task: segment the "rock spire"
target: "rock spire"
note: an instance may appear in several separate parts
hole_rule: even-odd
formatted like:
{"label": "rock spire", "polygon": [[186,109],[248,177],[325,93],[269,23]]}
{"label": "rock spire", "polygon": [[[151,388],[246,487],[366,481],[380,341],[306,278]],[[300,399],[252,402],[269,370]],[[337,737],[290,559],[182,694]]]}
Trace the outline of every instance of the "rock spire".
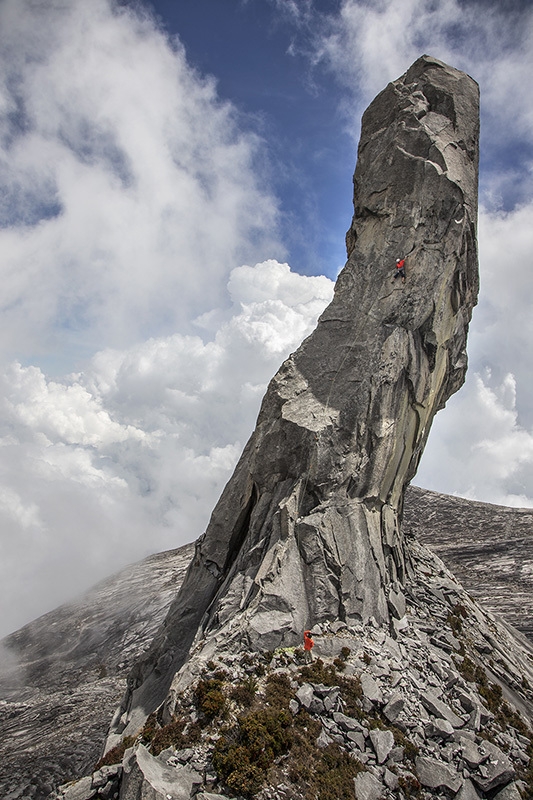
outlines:
{"label": "rock spire", "polygon": [[[434,416],[465,378],[467,330],[478,289],[476,238],[478,143],[478,86],[469,76],[430,57],[422,55],[402,77],[386,86],[364,113],[354,181],[354,215],[347,237],[348,260],[337,281],[334,298],[319,320],[317,328],[285,362],[269,384],[254,431],[200,539],[182,587],[149,651],[132,672],[126,699],[111,727],[116,734],[137,730],[140,721],[164,700],[174,674],[203,641],[238,639],[241,647],[257,650],[299,644],[304,628],[338,619],[352,625],[372,619],[392,630],[405,611],[403,585],[411,566],[400,528],[404,490],[416,471]],[[395,279],[395,259],[406,258],[406,282]]]}

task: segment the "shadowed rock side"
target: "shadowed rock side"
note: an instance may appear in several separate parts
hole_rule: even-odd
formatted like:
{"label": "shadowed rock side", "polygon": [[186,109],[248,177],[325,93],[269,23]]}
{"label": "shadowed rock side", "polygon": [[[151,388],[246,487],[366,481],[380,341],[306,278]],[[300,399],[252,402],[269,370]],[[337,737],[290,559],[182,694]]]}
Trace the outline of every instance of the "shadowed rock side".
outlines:
{"label": "shadowed rock side", "polygon": [[[338,278],[334,299],[320,319],[316,330],[284,364],[270,383],[253,434],[212,515],[207,531],[199,540],[184,583],[148,654],[131,673],[128,693],[112,724],[113,733],[133,732],[145,716],[163,701],[175,672],[184,664],[194,641],[216,631],[226,638],[238,637],[245,648],[257,649],[296,644],[306,626],[338,619],[350,625],[373,617],[379,625],[403,614],[402,586],[408,566],[398,525],[405,486],[414,475],[435,413],[464,381],[466,334],[478,288],[475,226],[476,222],[478,147],[478,86],[470,77],[425,55],[375,99],[364,114],[355,177],[354,217],[347,237],[349,260]],[[393,280],[395,259],[406,256],[407,282]]]}

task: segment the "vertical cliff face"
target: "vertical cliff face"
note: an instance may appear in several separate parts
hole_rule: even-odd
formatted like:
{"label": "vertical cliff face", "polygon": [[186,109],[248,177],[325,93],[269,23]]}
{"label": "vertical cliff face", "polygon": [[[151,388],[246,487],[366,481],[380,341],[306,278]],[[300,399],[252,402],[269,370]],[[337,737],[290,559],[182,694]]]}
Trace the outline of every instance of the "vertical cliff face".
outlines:
{"label": "vertical cliff face", "polygon": [[[268,387],[254,432],[201,537],[184,583],[151,649],[131,675],[127,702],[114,719],[115,732],[131,727],[163,700],[174,673],[185,663],[193,642],[212,635],[237,636],[251,649],[296,644],[304,628],[338,618],[350,625],[374,617],[377,623],[391,625],[404,614],[403,584],[410,567],[400,528],[404,489],[415,473],[435,413],[462,384],[466,369],[465,346],[468,326],[478,290],[476,240],[478,137],[478,87],[470,77],[425,55],[375,99],[364,114],[354,182],[354,215],[347,237],[348,260],[337,281],[334,299],[320,319],[316,330],[283,365]],[[406,282],[395,278],[395,259],[406,259]]]}

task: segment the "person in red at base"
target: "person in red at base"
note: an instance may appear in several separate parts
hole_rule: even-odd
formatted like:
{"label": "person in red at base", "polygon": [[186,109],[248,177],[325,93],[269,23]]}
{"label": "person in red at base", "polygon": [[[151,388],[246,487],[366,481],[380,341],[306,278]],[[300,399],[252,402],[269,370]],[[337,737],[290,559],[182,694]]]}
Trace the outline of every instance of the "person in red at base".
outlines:
{"label": "person in red at base", "polygon": [[309,630],[304,631],[304,648],[305,662],[308,663],[313,660],[312,651],[313,646],[314,648],[314,641],[312,638],[310,629]]}
{"label": "person in red at base", "polygon": [[396,272],[393,279],[394,280],[399,277],[403,278],[402,279],[402,283],[405,283],[406,276],[405,275],[405,258],[397,258],[396,261]]}

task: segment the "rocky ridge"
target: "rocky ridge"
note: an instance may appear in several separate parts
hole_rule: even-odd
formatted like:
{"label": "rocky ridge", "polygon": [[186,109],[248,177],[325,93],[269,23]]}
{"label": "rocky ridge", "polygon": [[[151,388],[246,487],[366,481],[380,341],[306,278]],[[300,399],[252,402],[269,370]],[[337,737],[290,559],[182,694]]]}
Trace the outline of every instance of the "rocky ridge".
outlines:
{"label": "rocky ridge", "polygon": [[373,619],[351,627],[338,620],[315,627],[315,661],[305,665],[303,651],[293,647],[252,653],[229,647],[222,637],[190,662],[191,668],[172,704],[172,716],[164,706],[149,717],[142,729],[108,753],[94,774],[60,790],[54,797],[64,800],[90,800],[96,798],[172,800],[256,796],[258,800],[420,798],[519,800],[533,795],[533,743],[532,720],[533,646],[476,604],[435,555],[414,540],[410,545],[413,575],[406,585],[406,612],[390,632]]}
{"label": "rocky ridge", "polygon": [[24,627],[0,641],[0,798],[42,800],[60,783],[90,772],[99,758],[112,713],[125,687],[126,676],[155,633],[180,585],[194,549],[192,544],[152,556],[103,581],[76,601],[60,607]]}
{"label": "rocky ridge", "polygon": [[533,637],[533,509],[511,508],[448,496],[410,486],[406,500],[403,527],[431,548],[446,564],[471,594],[487,609],[501,615],[529,638]]}

